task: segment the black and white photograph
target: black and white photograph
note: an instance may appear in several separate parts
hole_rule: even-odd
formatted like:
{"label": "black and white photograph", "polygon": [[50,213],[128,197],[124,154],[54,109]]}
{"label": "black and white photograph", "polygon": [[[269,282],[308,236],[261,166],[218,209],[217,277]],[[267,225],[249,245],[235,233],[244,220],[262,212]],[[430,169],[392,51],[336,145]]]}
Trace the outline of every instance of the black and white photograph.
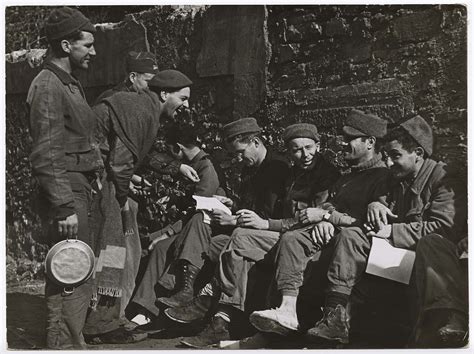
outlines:
{"label": "black and white photograph", "polygon": [[351,3],[343,1],[322,3],[165,4],[25,4],[10,2],[4,5],[5,213],[5,333],[1,350],[247,350],[252,349],[329,351],[394,349],[407,352],[417,349],[441,349],[456,353],[469,352],[468,197],[468,26],[470,7],[450,0],[442,3]]}

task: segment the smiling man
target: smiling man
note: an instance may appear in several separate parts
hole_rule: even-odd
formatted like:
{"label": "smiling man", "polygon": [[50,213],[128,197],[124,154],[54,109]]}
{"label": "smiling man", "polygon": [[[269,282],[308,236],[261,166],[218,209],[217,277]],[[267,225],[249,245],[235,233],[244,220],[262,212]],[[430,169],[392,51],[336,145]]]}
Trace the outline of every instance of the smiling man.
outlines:
{"label": "smiling man", "polygon": [[[94,140],[96,121],[95,115],[87,102],[81,85],[72,72],[88,69],[90,61],[96,54],[94,46],[94,35],[95,29],[91,22],[79,11],[68,7],[62,7],[52,11],[45,25],[45,30],[51,53],[42,70],[31,83],[27,98],[30,116],[30,132],[33,140],[31,158],[33,174],[38,180],[40,188],[39,202],[41,206],[40,210],[44,225],[49,225],[48,240],[51,244],[64,239],[76,237],[94,249],[96,243],[95,236],[88,226],[98,214],[91,208],[99,194],[91,191],[98,186],[94,183],[103,167],[98,145]],[[45,292],[47,308],[47,347],[51,349],[81,349],[85,347],[82,331],[93,289],[91,280],[75,288],[73,294],[66,294],[63,288],[55,285],[47,277]]]}

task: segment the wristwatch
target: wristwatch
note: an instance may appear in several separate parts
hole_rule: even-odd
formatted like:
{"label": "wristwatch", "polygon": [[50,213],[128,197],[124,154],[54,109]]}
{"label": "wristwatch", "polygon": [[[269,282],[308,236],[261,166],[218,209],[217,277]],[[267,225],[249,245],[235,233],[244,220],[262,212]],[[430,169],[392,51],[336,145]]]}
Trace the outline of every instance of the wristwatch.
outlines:
{"label": "wristwatch", "polygon": [[326,212],[323,216],[323,220],[325,221],[329,221],[330,218],[332,213],[332,210],[330,210]]}

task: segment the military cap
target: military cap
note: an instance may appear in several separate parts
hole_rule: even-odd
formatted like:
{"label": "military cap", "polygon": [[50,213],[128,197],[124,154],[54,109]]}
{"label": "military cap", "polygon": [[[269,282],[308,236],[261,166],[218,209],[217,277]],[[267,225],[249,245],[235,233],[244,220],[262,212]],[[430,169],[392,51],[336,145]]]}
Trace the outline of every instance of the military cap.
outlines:
{"label": "military cap", "polygon": [[126,63],[126,68],[127,72],[148,73],[154,74],[158,71],[158,67],[156,63],[156,57],[152,53],[148,52],[140,52],[132,51],[127,54]]}
{"label": "military cap", "polygon": [[169,69],[160,71],[150,80],[148,84],[150,87],[154,87],[162,89],[176,91],[182,88],[191,86],[193,83],[186,75],[176,70]]}
{"label": "military cap", "polygon": [[238,135],[254,133],[258,133],[262,131],[262,129],[257,123],[256,119],[252,117],[248,117],[246,118],[242,118],[227,124],[223,128],[223,136],[226,141]]}
{"label": "military cap", "polygon": [[429,125],[421,116],[418,115],[400,124],[401,127],[422,147],[429,156],[432,154],[433,148],[433,135],[431,127]]}
{"label": "military cap", "polygon": [[386,134],[387,128],[387,122],[384,120],[374,115],[362,112],[362,111],[354,109],[349,113],[344,126],[343,131],[346,135],[354,137],[371,136],[378,138],[382,138]]}
{"label": "military cap", "polygon": [[283,133],[283,140],[286,142],[293,139],[298,138],[307,138],[312,139],[317,142],[321,139],[318,133],[316,125],[305,123],[298,123],[288,126]]}
{"label": "military cap", "polygon": [[96,30],[91,21],[78,10],[67,7],[61,7],[52,11],[47,20],[45,26],[45,31],[48,41],[62,39],[79,30],[87,32],[94,33]]}

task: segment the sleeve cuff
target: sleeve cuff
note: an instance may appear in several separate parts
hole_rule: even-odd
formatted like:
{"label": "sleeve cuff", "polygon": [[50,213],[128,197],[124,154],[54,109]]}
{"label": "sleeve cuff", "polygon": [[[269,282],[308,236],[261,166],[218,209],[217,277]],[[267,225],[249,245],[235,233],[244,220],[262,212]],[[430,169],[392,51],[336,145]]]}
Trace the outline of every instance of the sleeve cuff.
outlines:
{"label": "sleeve cuff", "polygon": [[268,219],[269,226],[269,230],[272,231],[281,231],[282,229],[282,220]]}
{"label": "sleeve cuff", "polygon": [[71,203],[64,205],[56,207],[54,213],[54,219],[57,220],[63,220],[72,215],[75,214],[74,205],[73,201]]}

